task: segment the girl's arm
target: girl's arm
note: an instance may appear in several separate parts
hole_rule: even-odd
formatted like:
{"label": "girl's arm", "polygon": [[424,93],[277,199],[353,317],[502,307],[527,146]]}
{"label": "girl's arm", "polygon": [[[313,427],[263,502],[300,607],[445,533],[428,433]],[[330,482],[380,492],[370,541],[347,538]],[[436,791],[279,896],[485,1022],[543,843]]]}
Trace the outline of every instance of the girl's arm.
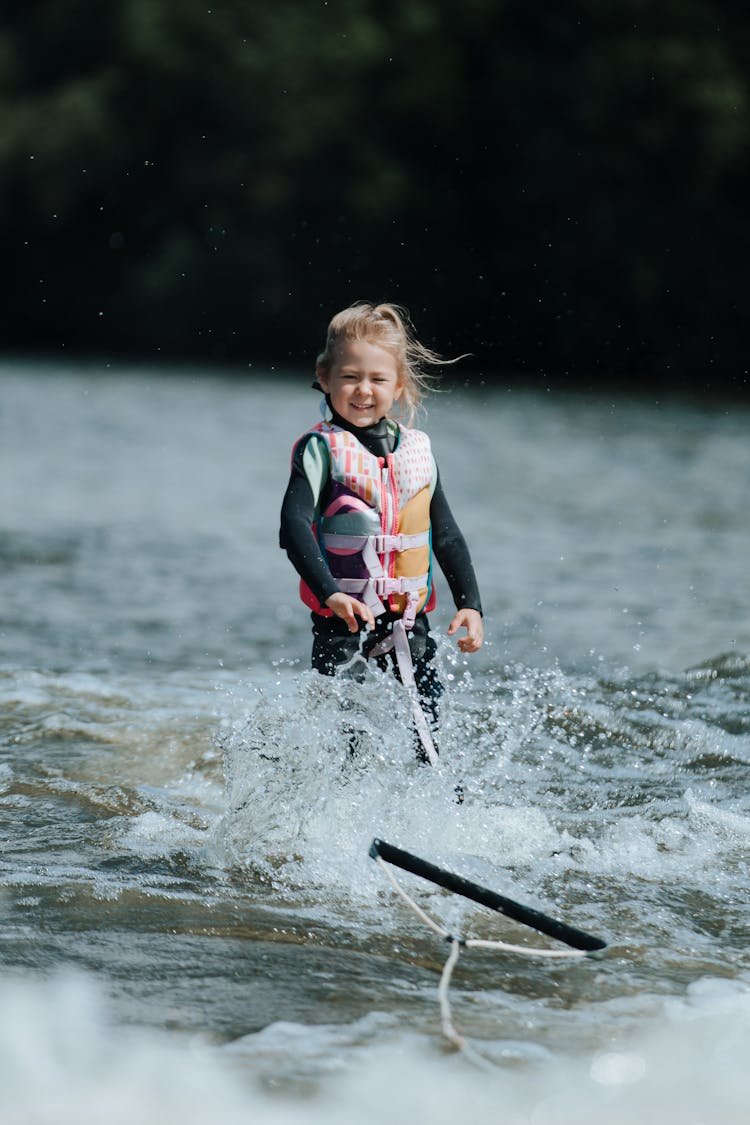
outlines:
{"label": "girl's arm", "polygon": [[466,636],[461,637],[458,644],[462,652],[469,653],[477,651],[483,644],[483,631],[481,601],[476,577],[467,544],[456,522],[442,488],[439,473],[430,508],[433,551],[447,581],[458,611],[449,625],[448,634],[453,635],[461,628],[466,629]]}
{"label": "girl's arm", "polygon": [[345,621],[351,633],[359,630],[358,618],[370,627],[374,626],[374,618],[371,610],[359,601],[340,591],[321,552],[311,527],[315,516],[315,501],[311,487],[295,455],[292,472],[282,504],[280,538],[280,546],[285,549],[290,560],[300,576],[321,604],[325,604],[338,617]]}
{"label": "girl's arm", "polygon": [[311,487],[305,476],[293,468],[282,504],[280,536],[280,546],[285,549],[292,564],[302,579],[321,603],[325,603],[328,598],[340,590],[322,554],[312,529],[315,512],[315,503]]}

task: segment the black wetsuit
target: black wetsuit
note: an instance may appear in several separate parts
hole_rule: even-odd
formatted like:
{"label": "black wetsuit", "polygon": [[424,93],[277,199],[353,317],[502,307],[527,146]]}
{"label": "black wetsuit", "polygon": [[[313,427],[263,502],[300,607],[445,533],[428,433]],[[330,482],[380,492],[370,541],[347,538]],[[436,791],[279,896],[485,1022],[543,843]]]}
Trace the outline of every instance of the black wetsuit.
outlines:
{"label": "black wetsuit", "polygon": [[[339,587],[328,566],[312,530],[316,517],[316,506],[312,490],[303,468],[302,457],[309,438],[302,438],[295,451],[290,479],[282,504],[280,542],[300,576],[322,605]],[[470,608],[481,612],[480,596],[468,548],[447,502],[438,474],[430,506],[432,551],[447,581],[457,608]],[[313,635],[312,668],[331,676],[359,650],[359,633],[351,633],[343,619],[312,613]],[[438,699],[444,690],[431,663],[436,650],[425,612],[420,612],[408,634],[418,691],[422,705],[434,725],[438,716]],[[332,423],[351,432],[375,457],[384,457],[393,451],[397,436],[387,427],[386,418],[369,427],[356,427],[332,410]],[[364,656],[389,632],[399,615],[387,612],[376,618],[376,627],[368,636],[363,647]],[[325,486],[317,508],[326,509]],[[377,663],[386,667],[386,658],[380,657]]]}

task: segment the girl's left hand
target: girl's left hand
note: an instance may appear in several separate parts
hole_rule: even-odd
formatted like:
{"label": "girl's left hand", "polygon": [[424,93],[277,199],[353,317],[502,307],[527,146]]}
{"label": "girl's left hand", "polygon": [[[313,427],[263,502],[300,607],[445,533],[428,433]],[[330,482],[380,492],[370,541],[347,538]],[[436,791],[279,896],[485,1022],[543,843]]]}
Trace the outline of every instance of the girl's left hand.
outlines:
{"label": "girl's left hand", "polygon": [[481,615],[477,610],[467,608],[458,611],[450,623],[448,630],[448,636],[454,635],[461,627],[466,628],[467,636],[459,638],[458,645],[459,649],[465,653],[472,653],[478,651],[483,645],[483,624]]}

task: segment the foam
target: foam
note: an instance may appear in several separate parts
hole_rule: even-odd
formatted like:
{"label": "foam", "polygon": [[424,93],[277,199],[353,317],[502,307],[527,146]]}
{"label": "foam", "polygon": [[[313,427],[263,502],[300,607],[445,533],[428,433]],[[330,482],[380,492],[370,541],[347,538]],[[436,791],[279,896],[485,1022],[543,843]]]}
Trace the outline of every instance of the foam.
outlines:
{"label": "foam", "polygon": [[[395,1026],[391,1017],[375,1012],[352,1025],[275,1024],[222,1048],[204,1040],[111,1025],[102,991],[91,978],[70,974],[47,980],[0,980],[0,1075],[4,1125],[157,1125],[192,1125],[214,1119],[232,1125],[260,1119],[269,1125],[371,1125],[412,1125],[414,1120],[428,1120],[434,1125],[452,1125],[460,1118],[478,1125],[601,1125],[632,1125],[633,1120],[658,1120],[664,1125],[706,1122],[745,1125],[750,1085],[746,1061],[750,1044],[750,982],[703,978],[664,1005],[646,1030],[577,1055],[566,1054],[563,1042],[554,1053],[520,1049],[511,1040],[472,1044],[491,1061],[489,1069],[476,1069],[463,1056],[438,1049],[431,1040]],[[283,1072],[291,1057],[297,1060],[294,1080]]]}

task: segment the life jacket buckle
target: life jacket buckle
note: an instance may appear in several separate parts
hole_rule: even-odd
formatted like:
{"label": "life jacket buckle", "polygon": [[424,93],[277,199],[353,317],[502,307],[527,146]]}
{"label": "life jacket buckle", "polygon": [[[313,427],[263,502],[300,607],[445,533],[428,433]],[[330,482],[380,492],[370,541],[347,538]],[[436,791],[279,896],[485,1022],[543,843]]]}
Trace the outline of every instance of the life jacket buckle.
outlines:
{"label": "life jacket buckle", "polygon": [[403,537],[401,534],[379,534],[371,537],[372,544],[376,553],[380,555],[393,552],[400,552],[404,550]]}

